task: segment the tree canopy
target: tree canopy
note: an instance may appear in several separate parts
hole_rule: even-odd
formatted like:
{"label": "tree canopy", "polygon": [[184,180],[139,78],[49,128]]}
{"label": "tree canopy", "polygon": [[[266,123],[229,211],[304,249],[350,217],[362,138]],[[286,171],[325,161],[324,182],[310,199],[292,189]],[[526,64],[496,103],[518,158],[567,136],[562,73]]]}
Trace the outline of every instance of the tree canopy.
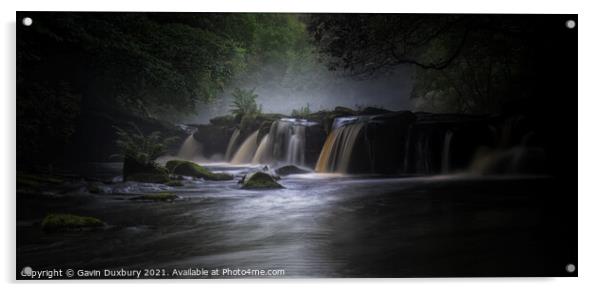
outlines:
{"label": "tree canopy", "polygon": [[415,80],[412,97],[416,99],[417,110],[478,113],[493,112],[498,111],[504,103],[513,98],[521,98],[529,94],[528,68],[529,64],[527,43],[531,27],[529,20],[518,16],[468,15],[354,14],[320,14],[311,16],[309,28],[322,55],[332,70],[342,70],[354,76],[368,76],[388,71],[398,66],[406,65],[415,67]]}

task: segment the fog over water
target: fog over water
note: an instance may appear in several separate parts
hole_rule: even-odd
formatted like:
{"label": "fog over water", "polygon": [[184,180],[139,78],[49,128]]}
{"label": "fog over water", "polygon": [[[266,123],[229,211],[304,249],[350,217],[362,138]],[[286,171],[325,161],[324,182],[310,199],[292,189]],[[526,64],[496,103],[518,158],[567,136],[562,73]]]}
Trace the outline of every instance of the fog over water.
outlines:
{"label": "fog over water", "polygon": [[208,123],[211,118],[229,113],[229,106],[232,100],[231,92],[234,87],[249,89],[255,88],[255,92],[258,96],[257,102],[261,105],[264,113],[273,113],[290,114],[293,109],[298,109],[309,104],[311,112],[342,106],[352,108],[371,106],[380,107],[392,110],[410,110],[414,107],[410,97],[412,86],[412,68],[401,66],[390,72],[372,76],[359,78],[344,75],[339,72],[329,71],[324,68],[300,73],[294,73],[286,72],[282,74],[277,71],[273,72],[263,72],[260,80],[254,79],[240,82],[225,90],[222,97],[217,98],[215,102],[208,104],[201,104],[197,106],[197,114],[183,118],[183,123]]}

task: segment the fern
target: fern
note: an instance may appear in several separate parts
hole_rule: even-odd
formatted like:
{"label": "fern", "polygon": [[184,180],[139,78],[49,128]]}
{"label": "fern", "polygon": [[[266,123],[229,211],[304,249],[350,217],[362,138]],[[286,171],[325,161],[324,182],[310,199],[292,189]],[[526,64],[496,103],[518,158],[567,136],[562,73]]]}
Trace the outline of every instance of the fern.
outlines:
{"label": "fern", "polygon": [[161,132],[156,131],[146,135],[133,123],[129,123],[131,130],[126,130],[117,126],[112,126],[116,131],[117,138],[115,143],[122,153],[111,155],[114,157],[133,159],[142,164],[149,164],[162,155],[166,154],[168,147],[179,139],[179,137],[175,137],[162,138]]}

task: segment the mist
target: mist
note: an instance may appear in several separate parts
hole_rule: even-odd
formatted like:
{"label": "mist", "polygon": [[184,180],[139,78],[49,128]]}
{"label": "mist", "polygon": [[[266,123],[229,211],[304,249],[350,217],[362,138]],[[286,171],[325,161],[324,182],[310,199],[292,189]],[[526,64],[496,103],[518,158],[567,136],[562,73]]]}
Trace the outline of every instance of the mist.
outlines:
{"label": "mist", "polygon": [[354,109],[371,106],[391,110],[411,110],[414,104],[410,97],[413,83],[412,76],[413,69],[408,66],[400,66],[388,72],[366,77],[359,78],[336,71],[329,71],[324,64],[314,64],[310,69],[297,72],[280,64],[265,67],[261,71],[254,74],[255,78],[240,80],[227,88],[214,102],[210,103],[197,105],[196,114],[182,119],[182,123],[195,124],[201,124],[208,123],[211,118],[229,114],[230,106],[232,99],[231,93],[234,88],[255,89],[255,93],[258,94],[257,102],[261,105],[263,113],[278,113],[288,115],[291,111],[308,105],[312,112],[332,109],[338,106],[348,107]]}

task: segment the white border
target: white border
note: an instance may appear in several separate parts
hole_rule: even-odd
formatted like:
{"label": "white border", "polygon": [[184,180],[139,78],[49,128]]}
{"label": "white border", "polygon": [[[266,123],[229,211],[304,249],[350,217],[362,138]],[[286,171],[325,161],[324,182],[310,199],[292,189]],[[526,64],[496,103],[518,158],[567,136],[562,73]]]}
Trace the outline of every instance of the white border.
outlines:
{"label": "white border", "polygon": [[[600,290],[602,244],[600,226],[602,209],[602,194],[599,190],[600,172],[601,132],[602,94],[599,85],[602,79],[600,57],[602,50],[600,43],[600,7],[593,1],[541,1],[510,0],[493,2],[453,0],[449,1],[386,1],[382,0],[356,1],[346,0],[334,1],[234,0],[211,1],[177,0],[142,1],[105,0],[94,3],[79,0],[27,1],[1,1],[2,25],[0,87],[4,92],[1,99],[2,153],[0,164],[0,185],[5,191],[0,192],[2,224],[1,250],[3,254],[0,272],[3,288],[31,291],[58,291],[62,292],[87,290],[104,291],[114,285],[125,285],[128,290],[135,283],[151,291],[164,291],[174,285],[174,289],[204,289],[209,291],[226,289],[260,291],[271,290],[280,291],[287,285],[287,291],[311,291],[315,289],[329,289],[363,291],[375,289],[386,291],[405,289],[412,291],[510,291],[518,290],[549,291]],[[374,279],[286,280],[264,281],[257,280],[161,281],[103,281],[101,285],[88,285],[94,282],[58,282],[17,283],[13,280],[15,273],[15,218],[14,214],[15,164],[15,14],[16,10],[85,11],[190,11],[307,12],[394,12],[439,13],[579,13],[579,47],[579,232],[579,278],[506,278],[484,279]],[[563,131],[574,131],[574,129],[558,129],[561,140]],[[566,117],[573,117],[575,113],[568,113]]]}

